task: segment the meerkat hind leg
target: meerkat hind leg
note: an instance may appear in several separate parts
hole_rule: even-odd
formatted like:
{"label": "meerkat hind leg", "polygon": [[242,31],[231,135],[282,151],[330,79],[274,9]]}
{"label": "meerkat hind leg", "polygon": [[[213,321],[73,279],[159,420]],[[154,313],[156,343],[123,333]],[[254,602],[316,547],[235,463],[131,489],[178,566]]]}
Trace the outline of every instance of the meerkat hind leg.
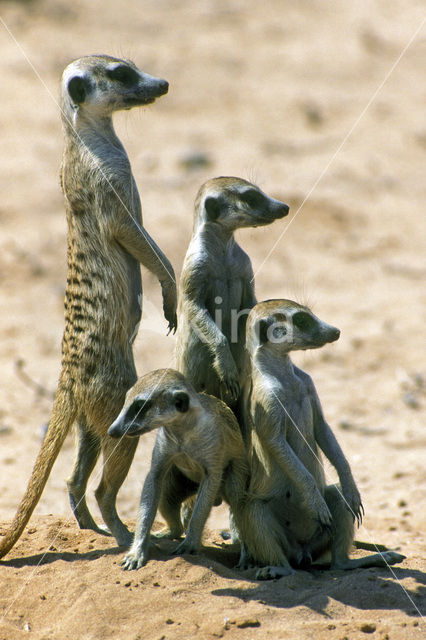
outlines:
{"label": "meerkat hind leg", "polygon": [[291,566],[287,558],[290,547],[285,532],[276,518],[269,504],[262,499],[255,498],[248,501],[240,508],[236,505],[232,505],[234,525],[241,539],[242,551],[238,568],[243,569],[258,567],[254,578],[264,580],[287,576],[293,574],[294,570]]}
{"label": "meerkat hind leg", "polygon": [[88,430],[85,419],[80,419],[78,426],[78,431],[77,436],[78,440],[76,457],[73,470],[67,481],[68,493],[71,506],[73,512],[81,529],[91,529],[99,533],[106,535],[112,535],[107,529],[97,525],[92,516],[87,506],[86,499],[86,490],[89,477],[93,470],[100,453],[100,439],[96,434]]}
{"label": "meerkat hind leg", "polygon": [[181,506],[180,514],[183,525],[184,530],[186,531],[188,527],[191,518],[195,502],[196,496],[195,494],[190,496],[184,500]]}
{"label": "meerkat hind leg", "polygon": [[95,495],[103,518],[109,529],[119,545],[128,547],[132,543],[133,537],[118,515],[116,509],[116,497],[119,490],[126,477],[135,453],[138,442],[138,438],[125,437],[117,441],[106,436],[102,443],[104,462],[102,477],[99,485],[95,492]]}
{"label": "meerkat hind leg", "polygon": [[338,559],[337,558],[333,560],[331,568],[334,569],[349,570],[361,568],[381,567],[385,567],[402,562],[407,557],[394,551],[387,551],[358,558],[349,558],[349,557]]}
{"label": "meerkat hind leg", "polygon": [[192,514],[186,533],[186,537],[173,552],[174,555],[187,554],[197,554],[200,546],[203,530],[208,517],[213,506],[221,484],[221,477],[211,473],[203,478],[199,486]]}
{"label": "meerkat hind leg", "polygon": [[184,475],[177,467],[173,466],[169,471],[163,481],[159,510],[168,525],[165,528],[157,532],[150,534],[156,538],[163,538],[176,539],[181,538],[184,531],[184,527],[182,523],[181,512],[184,508],[183,502],[195,494],[198,488],[197,483],[193,482]]}

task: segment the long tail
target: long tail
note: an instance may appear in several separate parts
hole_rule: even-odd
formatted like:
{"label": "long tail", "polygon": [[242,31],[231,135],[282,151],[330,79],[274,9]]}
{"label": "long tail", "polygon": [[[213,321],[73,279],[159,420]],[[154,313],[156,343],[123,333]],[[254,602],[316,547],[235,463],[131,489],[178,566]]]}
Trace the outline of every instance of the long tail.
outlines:
{"label": "long tail", "polygon": [[377,543],[372,543],[361,541],[354,540],[353,542],[353,546],[357,549],[365,550],[383,552],[388,551],[391,549],[390,548],[382,544]]}
{"label": "long tail", "polygon": [[48,429],[37,458],[25,493],[9,528],[4,537],[0,539],[0,558],[9,552],[20,537],[34,510],[41,496],[51,470],[69,430],[76,418],[76,409],[74,405],[72,392],[59,387],[56,394],[53,410]]}

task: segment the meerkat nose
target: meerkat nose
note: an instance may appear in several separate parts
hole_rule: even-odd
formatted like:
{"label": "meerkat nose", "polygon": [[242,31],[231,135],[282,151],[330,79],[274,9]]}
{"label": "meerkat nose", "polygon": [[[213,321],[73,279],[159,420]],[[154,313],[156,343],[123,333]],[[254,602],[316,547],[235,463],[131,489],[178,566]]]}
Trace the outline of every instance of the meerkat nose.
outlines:
{"label": "meerkat nose", "polygon": [[336,341],[339,338],[340,334],[340,330],[336,328],[332,328],[331,330],[330,328],[330,342]]}
{"label": "meerkat nose", "polygon": [[289,210],[289,206],[283,203],[278,210],[277,217],[278,218],[282,218],[288,215],[290,208]]}
{"label": "meerkat nose", "polygon": [[117,419],[108,429],[107,434],[108,432],[108,435],[114,438],[118,438],[122,435],[121,424],[117,424]]}
{"label": "meerkat nose", "polygon": [[159,87],[160,95],[163,95],[167,93],[169,88],[169,83],[165,80],[161,79],[159,82]]}

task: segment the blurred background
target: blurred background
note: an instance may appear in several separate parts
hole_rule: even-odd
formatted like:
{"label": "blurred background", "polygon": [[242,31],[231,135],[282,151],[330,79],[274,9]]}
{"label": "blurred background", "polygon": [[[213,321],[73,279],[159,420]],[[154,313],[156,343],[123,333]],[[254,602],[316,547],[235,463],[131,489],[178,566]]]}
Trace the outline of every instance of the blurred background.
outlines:
{"label": "blurred background", "polygon": [[[424,494],[426,436],[424,431],[425,369],[422,335],[425,305],[424,219],[425,93],[425,28],[421,29],[423,3],[379,0],[349,4],[336,1],[236,0],[146,0],[139,2],[37,0],[24,2],[0,2],[0,50],[2,58],[0,117],[0,299],[3,311],[0,317],[0,520],[10,520],[25,488],[48,418],[59,372],[66,265],[66,221],[58,177],[63,143],[58,102],[60,77],[64,67],[75,58],[96,52],[132,59],[143,70],[170,81],[169,94],[150,107],[116,115],[115,127],[129,154],[142,199],[145,226],[171,260],[178,277],[192,230],[193,201],[200,184],[214,175],[236,175],[255,181],[264,191],[289,203],[291,216],[268,227],[240,232],[238,239],[253,261],[258,300],[285,296],[310,305],[318,316],[341,329],[341,340],[319,351],[297,355],[296,361],[313,375],[328,419],[347,454],[362,493],[366,512],[364,540],[372,536],[409,553],[424,546]],[[134,346],[138,373],[173,365],[174,337],[167,337],[158,282],[144,270],[144,319]],[[71,516],[64,482],[72,467],[73,439],[68,437],[37,511]],[[133,468],[118,498],[123,518],[135,517],[141,484],[150,456],[152,437],[141,439]],[[92,477],[90,494],[99,480],[99,467]],[[221,525],[225,512],[216,510],[213,519]]]}

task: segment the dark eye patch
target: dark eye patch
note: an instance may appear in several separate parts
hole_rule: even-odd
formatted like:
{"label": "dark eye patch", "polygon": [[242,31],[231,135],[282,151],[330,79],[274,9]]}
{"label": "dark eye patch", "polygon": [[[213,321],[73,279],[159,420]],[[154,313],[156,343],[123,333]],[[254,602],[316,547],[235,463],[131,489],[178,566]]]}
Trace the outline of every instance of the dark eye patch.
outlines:
{"label": "dark eye patch", "polygon": [[292,318],[293,324],[297,328],[302,331],[307,331],[313,328],[317,324],[310,314],[302,311],[294,314]]}
{"label": "dark eye patch", "polygon": [[119,65],[112,70],[108,70],[107,74],[109,78],[122,84],[127,87],[131,87],[137,83],[139,79],[138,73],[133,69],[125,65]]}
{"label": "dark eye patch", "polygon": [[251,189],[246,191],[240,195],[240,200],[249,206],[253,208],[259,208],[263,204],[265,200],[265,196],[263,196],[260,192],[255,189]]}
{"label": "dark eye patch", "polygon": [[136,398],[128,409],[127,412],[127,419],[131,421],[137,420],[139,418],[141,419],[143,416],[149,409],[152,403],[149,399],[141,398]]}

